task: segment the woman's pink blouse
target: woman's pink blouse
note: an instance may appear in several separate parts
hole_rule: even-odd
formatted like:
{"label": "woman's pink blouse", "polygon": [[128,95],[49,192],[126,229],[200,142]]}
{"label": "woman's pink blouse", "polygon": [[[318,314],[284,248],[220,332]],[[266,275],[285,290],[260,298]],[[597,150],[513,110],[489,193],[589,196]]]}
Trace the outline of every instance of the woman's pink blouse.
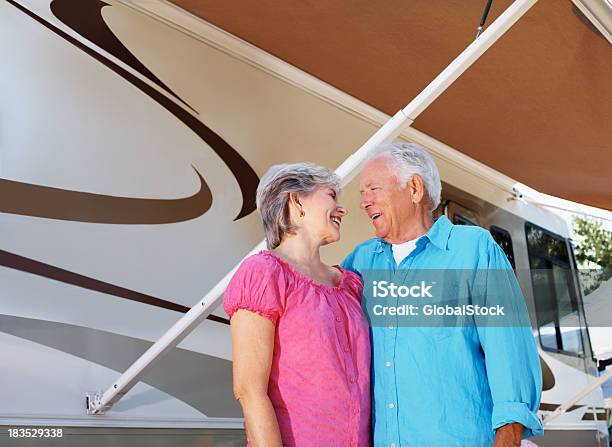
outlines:
{"label": "woman's pink blouse", "polygon": [[269,319],[276,325],[274,350],[268,390],[268,394],[275,410],[284,446],[359,447],[370,445],[370,346],[368,326],[360,306],[362,283],[358,275],[338,267],[344,276],[337,287],[321,285],[295,270],[287,263],[268,251],[263,251],[248,258],[242,263],[225,292],[224,309],[230,317],[239,309],[245,309],[259,314]]}

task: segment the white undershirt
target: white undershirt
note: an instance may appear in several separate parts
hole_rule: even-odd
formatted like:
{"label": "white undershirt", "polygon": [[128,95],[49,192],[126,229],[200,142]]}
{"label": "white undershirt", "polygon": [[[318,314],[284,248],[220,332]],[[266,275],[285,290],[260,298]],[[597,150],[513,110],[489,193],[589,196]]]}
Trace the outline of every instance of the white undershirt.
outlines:
{"label": "white undershirt", "polygon": [[404,258],[408,256],[416,247],[416,243],[418,239],[414,239],[400,244],[392,244],[392,249],[396,264],[398,266]]}

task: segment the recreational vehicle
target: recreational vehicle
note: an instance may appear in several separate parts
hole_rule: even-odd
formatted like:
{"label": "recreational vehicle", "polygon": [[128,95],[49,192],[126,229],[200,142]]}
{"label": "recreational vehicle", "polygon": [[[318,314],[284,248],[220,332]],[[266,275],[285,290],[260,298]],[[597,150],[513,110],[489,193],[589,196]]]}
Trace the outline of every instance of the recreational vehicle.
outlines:
{"label": "recreational vehicle", "polygon": [[[418,40],[432,64],[426,69],[410,58],[381,67],[377,62],[360,61],[361,70],[373,69],[371,77],[341,68],[347,54],[336,54],[339,66],[330,66],[332,48],[309,46],[303,35],[285,42],[295,2],[254,2],[230,13],[228,3],[153,0],[0,0],[0,353],[0,445],[109,445],[238,446],[245,442],[241,410],[232,395],[230,324],[218,301],[183,336],[177,346],[163,352],[102,410],[93,402],[127,370],[215,287],[264,238],[253,197],[260,176],[275,163],[309,161],[336,168],[390,120],[389,103],[374,100],[385,81],[377,76],[401,63],[409,64],[416,79],[432,79],[474,38],[473,34],[444,52],[419,32],[423,20],[439,21],[440,32],[473,33],[482,9],[481,1],[466,2],[479,16],[467,21],[462,2],[448,2],[458,14],[423,2],[371,2],[379,8],[408,8],[410,13],[431,13],[399,26],[407,34],[396,39]],[[434,113],[397,134],[397,140],[418,142],[431,152],[441,172],[443,202],[437,213],[447,215],[455,224],[478,225],[490,231],[514,266],[529,310],[543,370],[542,418],[570,400],[598,379],[567,222],[522,194],[520,182],[551,193],[578,200],[609,209],[610,151],[603,155],[595,137],[582,169],[571,178],[566,164],[534,152],[531,160],[515,144],[522,125],[511,112],[553,114],[543,122],[553,126],[558,110],[541,111],[542,103],[530,96],[496,98],[473,95],[479,84],[469,71],[433,105]],[[607,440],[601,389],[595,388],[545,425],[545,437],[533,440],[540,446],[604,446]],[[541,3],[513,26],[543,31],[569,20],[573,28],[558,28],[559,48],[574,36],[581,37],[584,54],[610,54],[609,44],[569,1]],[[341,200],[351,212],[344,220],[341,242],[324,248],[324,260],[335,265],[360,241],[371,237],[370,221],[359,210],[358,182],[348,181]],[[596,111],[603,109],[609,119],[611,61],[581,61],[584,76],[608,76],[607,85],[598,79],[578,93],[595,108],[588,125],[610,131]],[[367,14],[355,13],[344,0],[329,8],[329,19],[309,31],[330,34],[338,15],[356,23],[378,13],[362,2]],[[509,89],[523,77],[490,72],[485,91]],[[428,84],[410,81],[391,95],[402,105]],[[473,119],[494,113],[506,122],[503,133]],[[319,51],[328,57],[301,62],[286,55]],[[520,43],[502,37],[492,46],[538,45],[537,36]],[[486,54],[475,64],[498,64],[499,53]],[[466,114],[472,125],[454,136],[454,121],[465,124]],[[578,321],[572,329],[558,323],[569,313]],[[565,185],[578,178],[584,183],[582,192]],[[491,21],[511,2],[494,5]],[[352,80],[344,86],[333,82],[338,73]],[[546,318],[541,308],[557,308],[556,317]],[[361,29],[376,34],[386,30],[366,25]],[[469,142],[482,140],[477,157]],[[567,131],[541,127],[542,135]],[[267,20],[252,17],[260,6]],[[541,89],[562,87],[553,79]],[[354,35],[358,44],[375,36]],[[384,13],[392,29],[395,13]],[[328,2],[310,6],[313,15]],[[543,182],[529,183],[540,170]],[[376,48],[367,48],[366,57],[375,57]],[[296,33],[306,26],[296,17]],[[448,102],[463,104],[447,111]],[[579,113],[589,107],[576,102]],[[360,97],[360,83],[369,85]],[[549,177],[556,168],[560,178]]]}

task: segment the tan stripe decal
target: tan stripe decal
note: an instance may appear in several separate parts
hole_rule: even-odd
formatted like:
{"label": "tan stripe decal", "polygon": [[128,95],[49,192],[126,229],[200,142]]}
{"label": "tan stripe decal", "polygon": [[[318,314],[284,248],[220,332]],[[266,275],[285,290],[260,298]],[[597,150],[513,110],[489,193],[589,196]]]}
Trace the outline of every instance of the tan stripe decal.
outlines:
{"label": "tan stripe decal", "polygon": [[[146,304],[184,313],[188,312],[191,308],[170,301],[155,297],[76,273],[45,263],[9,252],[0,249],[0,266],[9,268],[43,277],[90,290]],[[213,321],[225,324],[229,324],[229,320],[214,315],[210,315],[206,318]]]}
{"label": "tan stripe decal", "polygon": [[607,421],[605,410],[604,412],[596,412],[595,415],[592,412],[592,410],[589,410],[583,415],[582,420],[585,421],[594,421],[596,416],[597,421]]}
{"label": "tan stripe decal", "polygon": [[[560,405],[560,404],[541,403],[539,409],[542,411],[553,411],[557,409]],[[573,405],[566,411],[570,412],[580,408],[584,407],[584,405]]]}

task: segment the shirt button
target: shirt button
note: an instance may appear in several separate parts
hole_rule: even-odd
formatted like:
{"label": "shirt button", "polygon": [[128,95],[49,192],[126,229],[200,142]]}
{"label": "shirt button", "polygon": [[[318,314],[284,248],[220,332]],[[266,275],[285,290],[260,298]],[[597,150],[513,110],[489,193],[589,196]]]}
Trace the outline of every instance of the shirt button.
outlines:
{"label": "shirt button", "polygon": [[335,319],[335,321],[339,323],[340,321],[341,323],[341,318],[338,316],[336,316]]}
{"label": "shirt button", "polygon": [[389,403],[388,405],[389,409],[394,409],[395,407],[394,403]]}
{"label": "shirt button", "polygon": [[346,345],[342,347],[343,351],[348,352],[349,350],[348,345],[347,347]]}
{"label": "shirt button", "polygon": [[355,383],[355,379],[352,375],[349,380],[350,380],[350,383]]}
{"label": "shirt button", "polygon": [[391,367],[392,365],[393,364],[389,361],[387,361],[386,363],[385,361],[385,366],[387,367]]}
{"label": "shirt button", "polygon": [[388,327],[391,331],[392,329],[393,331],[394,327],[393,325],[389,325]]}
{"label": "shirt button", "polygon": [[390,447],[396,447],[397,446],[395,442],[392,442],[390,445]]}
{"label": "shirt button", "polygon": [[356,407],[353,411],[353,412],[355,415],[359,413],[359,409],[357,408]]}

